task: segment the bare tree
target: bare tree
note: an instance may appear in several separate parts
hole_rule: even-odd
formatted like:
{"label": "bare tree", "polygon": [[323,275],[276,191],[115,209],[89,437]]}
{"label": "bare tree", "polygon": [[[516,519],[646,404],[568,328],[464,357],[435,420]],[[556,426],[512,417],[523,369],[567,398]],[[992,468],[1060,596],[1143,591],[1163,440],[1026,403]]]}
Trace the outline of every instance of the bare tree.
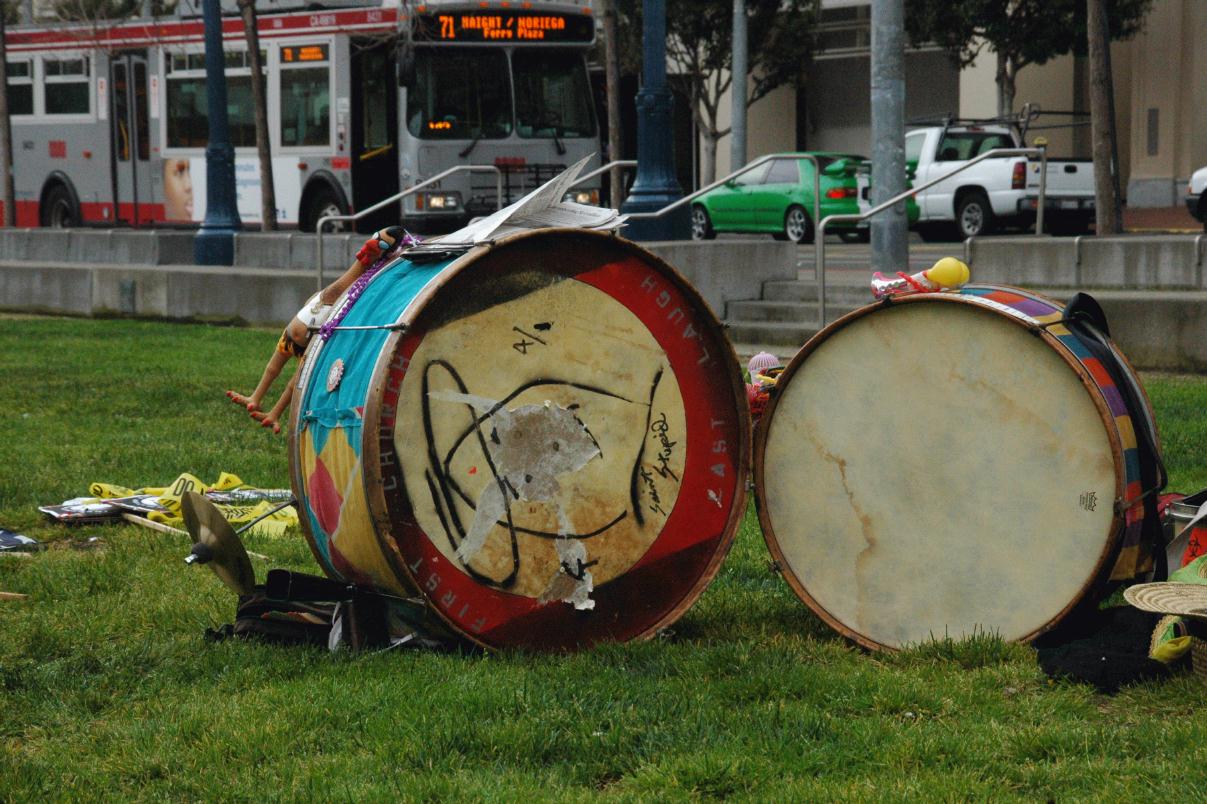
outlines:
{"label": "bare tree", "polygon": [[15,198],[12,174],[12,147],[11,124],[8,102],[6,34],[10,13],[16,9],[7,2],[0,2],[0,178],[3,208],[3,226],[10,227],[15,226]]}
{"label": "bare tree", "polygon": [[267,119],[267,102],[258,36],[255,0],[237,0],[243,22],[248,51],[248,61],[252,75],[251,81],[260,177],[262,231],[272,231],[278,229],[276,212],[275,191],[272,171],[271,152]]}
{"label": "bare tree", "polygon": [[[605,70],[608,137],[608,160],[613,161],[623,159],[623,145],[621,129],[620,94],[620,43],[618,39],[618,19],[617,0],[604,0]],[[613,208],[619,209],[624,200],[623,169],[615,166],[609,174],[611,196],[610,203]]]}
{"label": "bare tree", "polygon": [[1087,0],[1087,34],[1089,55],[1092,147],[1095,187],[1096,234],[1118,234],[1121,230],[1121,223],[1116,214],[1118,209],[1114,178],[1115,173],[1114,156],[1111,94],[1113,90],[1108,53],[1109,41],[1108,21],[1104,0]]}

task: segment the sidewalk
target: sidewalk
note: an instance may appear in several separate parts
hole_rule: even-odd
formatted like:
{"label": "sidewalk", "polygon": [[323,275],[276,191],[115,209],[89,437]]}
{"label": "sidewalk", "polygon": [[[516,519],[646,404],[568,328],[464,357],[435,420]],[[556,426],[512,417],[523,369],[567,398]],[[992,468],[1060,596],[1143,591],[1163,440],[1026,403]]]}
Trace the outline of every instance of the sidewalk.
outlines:
{"label": "sidewalk", "polygon": [[1125,232],[1146,233],[1198,233],[1204,231],[1203,224],[1194,218],[1184,206],[1164,208],[1142,208],[1130,209],[1125,207],[1123,211],[1123,224]]}

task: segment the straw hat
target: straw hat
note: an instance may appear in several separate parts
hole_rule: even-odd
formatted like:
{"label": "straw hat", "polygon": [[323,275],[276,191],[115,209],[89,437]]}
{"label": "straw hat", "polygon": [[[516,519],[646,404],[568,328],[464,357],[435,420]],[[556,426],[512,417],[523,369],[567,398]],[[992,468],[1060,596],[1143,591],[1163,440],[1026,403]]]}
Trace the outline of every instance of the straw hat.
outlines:
{"label": "straw hat", "polygon": [[1195,674],[1207,684],[1207,627],[1207,585],[1194,583],[1161,582],[1135,585],[1124,590],[1124,597],[1131,605],[1146,611],[1168,615],[1174,615],[1186,618],[1193,638],[1191,645],[1192,664]]}

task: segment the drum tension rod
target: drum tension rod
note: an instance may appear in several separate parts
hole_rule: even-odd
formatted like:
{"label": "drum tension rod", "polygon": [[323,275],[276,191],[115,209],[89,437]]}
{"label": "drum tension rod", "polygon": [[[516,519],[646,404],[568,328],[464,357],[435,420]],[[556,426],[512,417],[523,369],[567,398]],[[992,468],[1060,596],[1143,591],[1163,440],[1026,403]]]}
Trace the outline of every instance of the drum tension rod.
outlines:
{"label": "drum tension rod", "polygon": [[[409,329],[409,325],[404,323],[396,323],[394,324],[370,325],[338,325],[329,329],[333,331],[345,330],[352,331],[377,330],[386,330],[404,332]],[[320,331],[315,327],[310,327],[309,332],[314,333]]]}

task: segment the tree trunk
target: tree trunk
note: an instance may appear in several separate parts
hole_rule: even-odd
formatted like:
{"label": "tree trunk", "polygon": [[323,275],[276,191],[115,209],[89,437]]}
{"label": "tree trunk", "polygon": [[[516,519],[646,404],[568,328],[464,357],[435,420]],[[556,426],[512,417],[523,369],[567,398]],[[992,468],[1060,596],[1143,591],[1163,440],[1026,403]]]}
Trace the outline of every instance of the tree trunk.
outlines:
{"label": "tree trunk", "polygon": [[12,147],[11,124],[8,105],[7,89],[6,38],[6,23],[4,17],[4,7],[0,3],[0,183],[2,187],[3,227],[13,227],[15,223],[15,202],[12,178]]}
{"label": "tree trunk", "polygon": [[260,170],[261,202],[261,231],[272,231],[278,229],[275,201],[275,190],[272,173],[270,142],[267,119],[267,106],[265,86],[258,40],[257,21],[254,0],[239,0],[248,50],[249,65],[251,69],[256,136]]}
{"label": "tree trunk", "polygon": [[700,128],[700,135],[703,140],[701,154],[702,158],[700,186],[704,187],[716,180],[716,160],[719,136],[713,127]]}
{"label": "tree trunk", "polygon": [[[619,47],[617,0],[604,0],[605,65],[608,141],[609,145],[607,156],[609,162],[623,159],[623,145],[621,127]],[[609,173],[610,197],[610,206],[618,210],[624,201],[624,170],[615,166]]]}
{"label": "tree trunk", "polygon": [[1008,57],[1002,53],[997,53],[997,69],[995,78],[998,90],[998,117],[1005,118],[1012,117],[1016,89],[1015,84],[1015,71]]}
{"label": "tree trunk", "polygon": [[1113,177],[1112,134],[1110,117],[1112,82],[1105,49],[1110,46],[1104,0],[1087,0],[1087,34],[1089,53],[1092,151],[1095,187],[1096,235],[1117,234],[1122,230],[1117,213],[1117,201]]}

